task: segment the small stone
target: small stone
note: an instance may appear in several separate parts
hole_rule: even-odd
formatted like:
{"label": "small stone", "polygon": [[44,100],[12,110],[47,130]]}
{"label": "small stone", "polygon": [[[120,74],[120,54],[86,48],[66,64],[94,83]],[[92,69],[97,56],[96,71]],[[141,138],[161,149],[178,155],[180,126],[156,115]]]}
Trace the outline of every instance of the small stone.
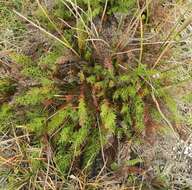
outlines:
{"label": "small stone", "polygon": [[152,75],[153,78],[158,79],[160,78],[160,74],[159,73],[155,73],[157,74]]}
{"label": "small stone", "polygon": [[186,148],[184,152],[184,156],[185,155],[189,154],[188,148]]}
{"label": "small stone", "polygon": [[72,179],[78,179],[73,175],[68,176]]}

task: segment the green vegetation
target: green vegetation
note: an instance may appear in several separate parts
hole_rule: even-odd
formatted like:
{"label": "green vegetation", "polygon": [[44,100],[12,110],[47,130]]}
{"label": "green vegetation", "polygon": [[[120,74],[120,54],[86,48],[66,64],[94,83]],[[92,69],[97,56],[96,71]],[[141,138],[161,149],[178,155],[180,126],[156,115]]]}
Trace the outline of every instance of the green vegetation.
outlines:
{"label": "green vegetation", "polygon": [[[172,187],[168,177],[160,174],[153,179],[144,179],[150,164],[133,148],[144,145],[153,146],[152,139],[157,137],[163,130],[168,133],[170,128],[176,131],[183,118],[179,112],[176,99],[168,89],[184,81],[175,81],[175,75],[177,68],[168,65],[176,48],[166,41],[174,40],[171,34],[175,28],[175,24],[163,36],[159,35],[164,29],[155,13],[156,6],[163,9],[164,1],[159,2],[155,6],[151,1],[119,0],[62,0],[42,2],[38,1],[16,1],[0,3],[0,14],[4,17],[0,19],[2,44],[0,42],[0,133],[2,137],[2,143],[6,145],[0,149],[5,149],[0,156],[0,177],[1,189],[95,189],[107,189],[103,183],[109,179],[122,177],[126,188],[131,188],[135,185],[143,189],[168,189]],[[191,102],[191,92],[182,99],[187,102]],[[129,147],[123,155],[122,144]],[[154,45],[158,41],[166,42]],[[103,180],[101,175],[109,177]],[[174,9],[174,4],[169,6]],[[121,179],[118,184],[123,184]],[[180,31],[180,27],[175,29]],[[110,174],[111,170],[115,174]]]}

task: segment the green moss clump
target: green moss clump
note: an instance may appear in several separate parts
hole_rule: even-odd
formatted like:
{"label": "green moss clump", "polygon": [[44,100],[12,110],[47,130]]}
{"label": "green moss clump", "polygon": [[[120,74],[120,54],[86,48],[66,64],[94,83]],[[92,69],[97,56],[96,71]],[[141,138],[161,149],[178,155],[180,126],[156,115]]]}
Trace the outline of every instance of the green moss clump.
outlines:
{"label": "green moss clump", "polygon": [[15,119],[13,110],[11,106],[5,103],[2,106],[1,104],[0,111],[0,133],[3,132],[4,132],[9,129],[15,125]]}
{"label": "green moss clump", "polygon": [[8,98],[8,97],[13,95],[16,91],[17,86],[16,82],[12,80],[9,78],[2,78],[4,79],[0,79],[0,99],[1,99],[3,100]]}

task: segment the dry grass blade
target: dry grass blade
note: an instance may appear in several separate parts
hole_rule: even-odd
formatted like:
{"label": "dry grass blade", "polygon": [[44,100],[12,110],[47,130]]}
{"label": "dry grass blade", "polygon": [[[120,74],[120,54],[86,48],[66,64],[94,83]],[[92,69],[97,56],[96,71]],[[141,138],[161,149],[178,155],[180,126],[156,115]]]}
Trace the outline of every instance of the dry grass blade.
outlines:
{"label": "dry grass blade", "polygon": [[63,41],[51,33],[49,32],[45,29],[40,26],[39,26],[32,21],[27,18],[26,17],[15,10],[13,10],[14,13],[18,15],[18,16],[22,18],[28,22],[33,26],[35,27],[46,34],[60,43],[71,50],[75,55],[79,56],[79,54],[67,43]]}
{"label": "dry grass blade", "polygon": [[45,16],[54,27],[55,29],[58,33],[59,35],[60,33],[60,35],[66,44],[70,44],[69,43],[65,37],[63,36],[61,32],[56,25],[51,19],[48,14],[39,1],[40,0],[36,0],[38,5],[42,11]]}
{"label": "dry grass blade", "polygon": [[28,135],[21,135],[23,136],[19,136],[6,140],[0,142],[0,145],[3,144],[1,145],[6,144],[10,142],[18,140],[18,139],[28,137]]}
{"label": "dry grass blade", "polygon": [[[170,39],[168,39],[164,42],[166,45],[161,53],[154,64],[153,67],[154,68],[158,65],[165,53],[170,49],[172,44],[171,42],[174,41],[174,40],[183,30],[187,28],[187,26],[191,24],[192,22],[192,16],[191,16],[186,19],[188,20],[185,20],[183,24],[177,29],[179,30],[176,30],[176,27],[177,25],[175,25],[168,37]],[[185,14],[187,11],[186,9]],[[178,24],[180,22],[176,23]]]}
{"label": "dry grass blade", "polygon": [[141,10],[139,7],[132,18],[131,22],[130,23],[126,29],[124,34],[126,38],[124,38],[120,39],[120,40],[117,44],[116,49],[124,49],[128,44],[131,37],[133,37],[136,31],[138,26],[143,13],[145,9],[149,6],[152,1],[153,0],[148,0],[150,1],[147,1],[145,5]]}
{"label": "dry grass blade", "polygon": [[154,92],[152,92],[151,95],[154,102],[157,108],[157,109],[164,120],[170,128],[175,136],[175,137],[179,138],[177,134],[174,129],[174,128],[171,123],[166,117],[161,110],[160,106],[154,94]]}
{"label": "dry grass blade", "polygon": [[103,22],[106,12],[106,11],[108,4],[108,0],[105,0],[105,3],[102,15],[101,20],[101,25],[99,31],[103,30],[102,29]]}
{"label": "dry grass blade", "polygon": [[[88,17],[87,13],[82,10],[78,5],[69,0],[67,2],[71,4],[71,5],[74,10],[74,11],[72,10],[66,2],[62,0],[63,4],[67,7],[76,19],[77,22],[80,18],[80,20],[82,23],[87,33],[90,37],[93,36],[95,36],[93,32],[85,22],[81,15],[81,12],[84,14]],[[81,11],[80,13],[79,10]],[[92,24],[94,25],[93,22]],[[74,12],[75,10],[75,14]]]}

